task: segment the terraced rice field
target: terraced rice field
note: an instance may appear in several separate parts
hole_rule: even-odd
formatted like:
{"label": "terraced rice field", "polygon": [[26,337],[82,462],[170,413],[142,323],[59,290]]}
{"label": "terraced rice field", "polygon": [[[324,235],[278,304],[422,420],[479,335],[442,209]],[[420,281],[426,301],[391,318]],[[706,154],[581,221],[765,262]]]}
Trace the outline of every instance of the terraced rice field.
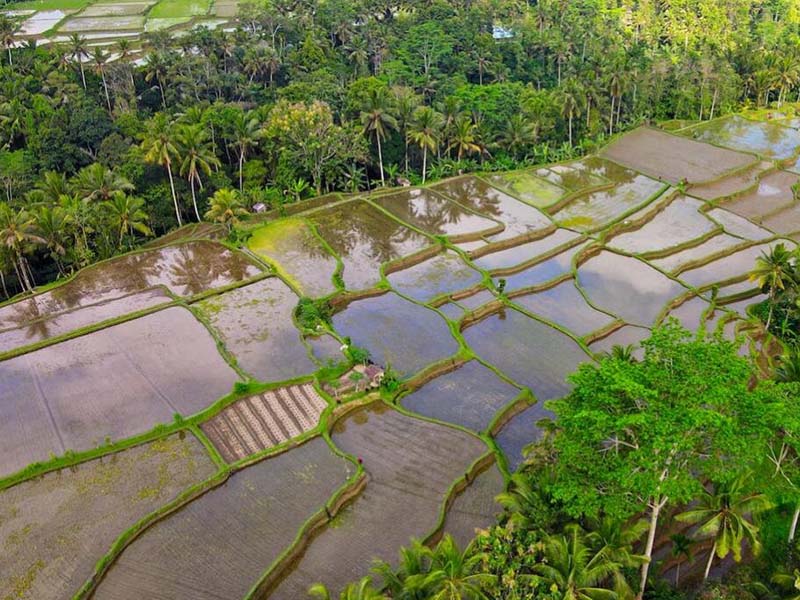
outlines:
{"label": "terraced rice field", "polygon": [[277,278],[269,278],[205,300],[195,305],[219,335],[228,351],[232,353],[240,367],[252,376],[265,381],[277,381],[286,380],[313,373],[317,367],[292,320],[293,312],[299,299],[284,282]]}
{"label": "terraced rice field", "polygon": [[96,562],[107,552],[114,540],[137,521],[173,499],[181,492],[213,474],[216,469],[201,444],[191,435],[183,437],[175,435],[71,468],[53,472],[0,492],[0,544],[4,549],[0,569],[0,591],[4,598],[47,600],[59,600],[72,597],[92,574]]}
{"label": "terraced rice field", "polygon": [[393,219],[366,201],[358,200],[318,211],[309,216],[309,220],[328,244],[343,262],[343,280],[346,287],[351,290],[367,289],[375,286],[380,280],[380,270],[382,265],[419,252],[433,245],[433,240]]}
{"label": "terraced rice field", "polygon": [[[70,598],[85,584],[88,597],[116,599],[217,598],[303,599],[311,582],[324,581],[335,591],[367,573],[374,557],[392,561],[412,536],[432,540],[451,532],[462,546],[495,519],[495,496],[524,459],[523,449],[542,435],[537,422],[551,416],[544,402],[568,394],[567,375],[618,345],[632,345],[636,357],[652,326],[672,316],[691,329],[719,330],[730,339],[747,330],[750,307],[764,298],[746,277],[761,251],[800,232],[793,165],[800,132],[772,123],[762,126],[752,114],[747,120],[727,118],[686,129],[687,123],[673,123],[676,134],[645,127],[615,139],[600,155],[508,173],[458,176],[423,188],[380,191],[346,199],[335,195],[286,208],[291,216],[254,226],[247,248],[235,251],[215,241],[225,232],[208,224],[186,226],[134,253],[95,265],[47,291],[0,305],[0,545],[0,599]],[[185,12],[234,13],[233,2],[168,4],[134,0],[128,5],[74,1],[71,14],[39,12],[31,27],[53,29],[46,21],[145,20],[144,28],[187,18]],[[323,392],[346,371],[354,347],[368,352],[370,379],[333,399]],[[402,385],[371,392],[386,372]],[[92,579],[96,562],[108,553],[109,570]],[[297,318],[303,296],[304,310],[316,309],[319,318]],[[136,538],[118,538],[139,521]]]}
{"label": "terraced rice field", "polygon": [[265,571],[293,541],[305,521],[324,508],[327,501],[355,471],[353,464],[334,454],[323,439],[317,438],[299,447],[260,462],[232,475],[226,482],[155,525],[126,548],[92,596],[97,599],[164,598],[199,600],[243,597]]}
{"label": "terraced rice field", "polygon": [[257,395],[241,399],[224,409],[210,420],[201,424],[201,428],[227,462],[234,462],[279,445],[317,427],[321,414],[328,404],[310,382],[271,390]]}
{"label": "terraced rice field", "polygon": [[210,334],[184,308],[170,308],[150,315],[0,362],[0,475],[7,475],[35,461],[47,460],[51,453],[59,455],[68,450],[88,450],[109,441],[116,441],[145,432],[158,424],[171,422],[175,414],[190,415],[206,409],[222,396],[230,392],[238,375],[223,361]]}
{"label": "terraced rice field", "polygon": [[[308,548],[288,575],[268,597],[274,599],[294,600],[303,596],[310,585],[321,581],[335,594],[347,583],[367,571],[375,558],[395,562],[399,545],[407,543],[411,537],[423,538],[435,529],[444,498],[451,485],[487,450],[479,439],[458,430],[405,416],[391,409],[371,407],[357,412],[339,422],[332,435],[333,443],[342,450],[360,458],[368,475],[366,490],[335,519],[333,526],[324,529]],[[386,523],[393,523],[391,528],[382,527]],[[378,530],[382,532],[380,536],[372,534]]]}

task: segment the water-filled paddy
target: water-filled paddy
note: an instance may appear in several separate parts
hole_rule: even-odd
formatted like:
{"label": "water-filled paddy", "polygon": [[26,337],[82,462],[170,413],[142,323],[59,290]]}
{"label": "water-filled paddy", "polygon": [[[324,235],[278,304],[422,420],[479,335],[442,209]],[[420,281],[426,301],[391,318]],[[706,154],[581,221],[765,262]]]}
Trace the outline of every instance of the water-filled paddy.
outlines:
{"label": "water-filled paddy", "polygon": [[581,238],[580,234],[566,229],[558,229],[551,234],[538,240],[517,245],[504,249],[481,255],[471,260],[479,268],[487,270],[508,269],[536,259],[537,257],[551,253],[559,248],[575,243]]}
{"label": "water-filled paddy", "polygon": [[[625,347],[630,345],[637,346],[643,340],[649,337],[650,333],[649,329],[644,328],[631,325],[626,325],[591,343],[589,347],[591,351],[599,354],[612,351],[614,346],[620,346]],[[638,348],[634,355],[641,356],[641,349]]]}
{"label": "water-filled paddy", "polygon": [[0,352],[8,351],[69,333],[82,328],[93,325],[131,313],[171,302],[172,298],[159,288],[142,292],[57,314],[51,317],[42,317],[37,319],[35,313],[25,313],[25,311],[38,311],[38,305],[35,301],[18,303],[12,306],[21,311],[17,316],[24,326],[0,331]]}
{"label": "water-filled paddy", "polygon": [[337,269],[337,263],[335,259],[305,221],[298,218],[290,218],[272,223],[256,231],[248,242],[248,246],[252,251],[273,263],[305,295],[313,297],[323,296],[333,293],[336,289],[333,283],[333,276]]}
{"label": "water-filled paddy", "polygon": [[757,184],[759,178],[766,172],[775,168],[772,162],[764,161],[740,170],[730,175],[709,183],[689,187],[689,194],[696,197],[707,200],[712,200],[725,197],[748,190]]}
{"label": "water-filled paddy", "polygon": [[603,167],[604,175],[614,183],[614,187],[586,193],[576,197],[554,215],[556,222],[563,227],[583,232],[593,231],[599,229],[645,205],[667,187],[663,183],[632,171],[609,164]]}
{"label": "water-filled paddy", "polygon": [[723,209],[719,208],[715,208],[706,213],[712,219],[722,225],[726,233],[748,240],[761,240],[772,236],[772,232],[751,222],[745,218]]}
{"label": "water-filled paddy", "polygon": [[59,32],[65,33],[92,31],[140,30],[144,27],[145,21],[145,16],[133,15],[86,17],[72,17],[59,27]]}
{"label": "water-filled paddy", "polygon": [[370,353],[372,360],[384,366],[389,365],[402,375],[411,375],[427,365],[456,353],[458,345],[445,320],[434,311],[421,306],[390,292],[383,295],[355,301],[333,317],[334,329],[342,336],[350,337],[356,346],[367,349]]}
{"label": "water-filled paddy", "polygon": [[455,252],[446,251],[416,265],[393,273],[388,276],[388,280],[393,289],[404,295],[421,302],[426,302],[440,296],[469,288],[479,284],[482,280],[482,274],[465,263]]}
{"label": "water-filled paddy", "polygon": [[744,167],[755,162],[755,157],[702,143],[650,128],[642,127],[616,140],[602,151],[603,155],[631,168],[676,185],[684,180],[693,183],[705,182],[718,179],[730,171]]}
{"label": "water-filled paddy", "polygon": [[535,208],[512,197],[496,189],[483,180],[472,176],[458,178],[435,185],[431,188],[444,195],[455,200],[460,204],[479,213],[502,223],[505,227],[502,232],[488,236],[493,241],[501,241],[532,234],[554,228],[552,222],[541,212]]}
{"label": "water-filled paddy", "polygon": [[503,380],[494,372],[476,360],[472,360],[454,370],[437,377],[403,398],[400,403],[407,409],[425,416],[460,425],[476,431],[485,431],[498,412],[513,401],[519,395],[520,390]]}
{"label": "water-filled paddy", "polygon": [[465,239],[499,231],[503,228],[500,223],[480,215],[443,196],[426,189],[413,189],[396,192],[370,200],[404,222],[409,224],[430,235],[441,235],[459,239]]}
{"label": "water-filled paddy", "polygon": [[[216,469],[203,447],[192,435],[176,435],[39,477],[0,492],[0,545],[3,549],[3,559],[0,563],[0,587],[5,597],[57,600],[73,597],[92,574],[96,563],[109,549],[118,536],[146,515],[175,498],[180,492],[212,475]],[[5,596],[10,590],[18,589],[23,580],[26,584],[23,594]]]}
{"label": "water-filled paddy", "polygon": [[742,195],[724,203],[724,208],[743,217],[754,219],[758,221],[762,217],[786,207],[794,202],[794,193],[793,186],[800,181],[799,175],[785,171],[775,171],[764,176],[753,191]]}
{"label": "water-filled paddy", "polygon": [[667,313],[666,318],[676,318],[684,328],[690,331],[694,332],[702,325],[704,313],[710,308],[710,304],[706,300],[699,296],[695,296],[685,301],[677,307],[672,309]]}
{"label": "water-filled paddy", "polygon": [[681,272],[678,276],[680,280],[691,286],[698,288],[704,288],[713,284],[745,276],[752,270],[757,258],[776,243],[748,247],[698,267]]}
{"label": "water-filled paddy", "polygon": [[582,362],[589,360],[587,355],[576,342],[563,333],[514,309],[506,309],[464,329],[463,335],[468,345],[486,362],[493,365],[518,384],[529,387],[540,401],[562,396],[569,391],[565,376],[570,373]]}
{"label": "water-filled paddy", "polygon": [[591,169],[585,167],[579,160],[573,163],[559,164],[550,166],[534,171],[538,177],[545,179],[563,188],[568,192],[573,193],[588,188],[598,187],[611,183],[603,177],[592,173]]}
{"label": "water-filled paddy", "polygon": [[530,444],[541,438],[542,430],[537,426],[537,422],[545,418],[552,418],[553,414],[544,407],[543,403],[539,402],[530,406],[509,420],[494,437],[498,445],[505,456],[510,471],[515,471],[523,461],[523,449]]}
{"label": "water-filled paddy", "polygon": [[480,473],[470,485],[460,494],[456,497],[446,516],[443,530],[445,534],[450,534],[462,550],[475,538],[477,529],[489,529],[496,521],[497,515],[502,512],[502,507],[495,501],[495,497],[505,489],[505,482],[502,474],[495,464]]}
{"label": "water-filled paddy", "polygon": [[345,417],[335,426],[332,436],[333,444],[343,451],[361,459],[369,478],[363,492],[313,540],[294,568],[270,596],[270,600],[296,600],[304,597],[311,584],[322,581],[336,595],[345,584],[367,574],[375,558],[395,563],[399,547],[409,544],[411,537],[423,538],[435,528],[448,489],[487,448],[478,438],[458,430],[403,415],[382,405],[359,410]]}
{"label": "water-filled paddy", "polygon": [[604,251],[581,264],[577,271],[578,283],[594,305],[618,316],[628,323],[646,326],[651,326],[668,301],[687,291],[684,287],[638,259],[619,255],[608,251]]}
{"label": "water-filled paddy", "polygon": [[238,364],[244,371],[262,381],[279,381],[293,378],[314,372],[318,367],[312,360],[293,321],[293,313],[299,298],[280,279],[272,277],[202,301],[195,306],[208,320],[212,327],[220,336],[226,348],[233,354]]}
{"label": "water-filled paddy", "polygon": [[539,286],[547,282],[570,273],[574,256],[581,251],[581,248],[572,248],[516,273],[494,278],[496,284],[505,279],[505,291],[508,293],[531,287]]}
{"label": "water-filled paddy", "polygon": [[707,142],[741,151],[754,153],[775,159],[784,160],[794,157],[800,147],[797,131],[774,122],[753,121],[737,115],[733,115],[700,124],[680,133],[694,139]]}
{"label": "water-filled paddy", "polygon": [[617,319],[600,311],[589,305],[575,286],[573,280],[567,280],[553,287],[542,291],[514,297],[513,302],[529,312],[548,320],[569,330],[578,337],[582,337],[594,331],[604,328]]}
{"label": "water-filled paddy", "polygon": [[412,229],[408,228],[365,201],[359,200],[338,205],[312,213],[308,218],[322,237],[340,258],[344,266],[342,274],[345,286],[349,290],[360,290],[375,286],[380,280],[380,271],[381,265],[405,256],[411,255],[434,244],[433,240]]}
{"label": "water-filled paddy", "polygon": [[690,264],[721,253],[729,252],[733,247],[748,243],[740,238],[729,235],[725,233],[721,233],[699,244],[671,254],[663,258],[649,259],[648,262],[662,270],[669,273],[674,273]]}
{"label": "water-filled paddy", "polygon": [[116,441],[147,431],[157,424],[172,422],[174,414],[190,415],[205,409],[222,396],[230,392],[237,375],[221,357],[211,336],[189,311],[182,308],[169,308],[147,316],[35,351],[0,363],[0,475],[10,474],[35,461],[47,460],[51,453],[62,454],[67,450],[87,450],[103,443],[107,438]]}
{"label": "water-filled paddy", "polygon": [[659,212],[649,221],[637,229],[614,236],[611,240],[606,242],[608,246],[630,253],[642,254],[676,247],[708,234],[720,227],[705,217],[699,210],[705,203],[685,196],[678,196]]}
{"label": "water-filled paddy", "polygon": [[355,465],[333,453],[324,440],[317,438],[275,457],[264,460],[232,475],[227,481],[151,527],[126,548],[100,583],[94,596],[97,600],[164,597],[191,600],[229,598],[242,598],[278,556],[291,545],[304,522],[323,508],[330,497],[355,471]]}
{"label": "water-filled paddy", "polygon": [[567,190],[560,186],[536,175],[531,171],[517,171],[508,173],[486,175],[488,180],[493,185],[528,203],[540,208],[545,208],[553,204],[566,194]]}

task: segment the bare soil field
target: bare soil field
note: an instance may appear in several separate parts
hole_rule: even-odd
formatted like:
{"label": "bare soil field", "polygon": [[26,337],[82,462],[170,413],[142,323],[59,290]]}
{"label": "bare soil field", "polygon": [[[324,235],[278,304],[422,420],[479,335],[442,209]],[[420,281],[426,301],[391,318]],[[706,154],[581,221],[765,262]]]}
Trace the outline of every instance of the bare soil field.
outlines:
{"label": "bare soil field", "polygon": [[706,144],[646,127],[642,127],[619,138],[602,151],[602,155],[636,170],[675,185],[682,181],[697,183],[707,182],[721,178],[732,171],[746,167],[756,162],[756,157],[746,154]]}

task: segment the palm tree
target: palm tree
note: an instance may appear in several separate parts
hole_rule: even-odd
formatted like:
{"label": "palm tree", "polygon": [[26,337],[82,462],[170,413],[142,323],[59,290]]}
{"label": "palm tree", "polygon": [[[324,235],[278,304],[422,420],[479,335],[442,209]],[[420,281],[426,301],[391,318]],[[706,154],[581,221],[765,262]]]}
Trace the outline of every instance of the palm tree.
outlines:
{"label": "palm tree", "polygon": [[488,600],[489,596],[482,590],[496,580],[496,576],[489,573],[481,572],[481,566],[486,556],[481,553],[461,552],[451,535],[447,534],[439,543],[431,555],[430,572],[424,576],[421,585],[428,595],[426,597],[435,600]]}
{"label": "palm tree", "polygon": [[779,357],[777,365],[775,369],[775,380],[782,382],[800,382],[800,349],[789,347],[786,352]]}
{"label": "palm tree", "polygon": [[181,127],[176,136],[181,157],[180,174],[186,177],[190,185],[194,209],[198,222],[202,220],[198,209],[195,188],[196,183],[202,190],[201,172],[210,175],[212,168],[218,167],[220,163],[211,148],[205,129],[200,125],[186,125]]}
{"label": "palm tree", "polygon": [[618,361],[631,363],[636,362],[635,353],[635,346],[632,344],[623,345],[619,344],[614,344],[609,352],[605,353],[605,355]]}
{"label": "palm tree", "polygon": [[577,95],[572,90],[568,89],[564,91],[562,102],[561,114],[568,122],[569,145],[573,146],[573,119],[580,115],[580,107]]}
{"label": "palm tree", "polygon": [[538,136],[538,127],[536,123],[521,113],[517,113],[510,118],[506,123],[504,127],[499,133],[496,140],[497,145],[508,153],[514,158],[519,158],[519,156],[526,148],[530,148],[536,141]]}
{"label": "palm tree", "polygon": [[409,158],[408,154],[409,140],[408,132],[410,124],[413,122],[415,112],[419,105],[419,98],[416,96],[411,88],[403,87],[393,88],[395,111],[399,129],[404,139],[404,171],[407,175],[409,168]]}
{"label": "palm tree", "polygon": [[162,107],[166,109],[165,93],[164,88],[164,81],[167,71],[167,64],[164,55],[160,52],[156,51],[148,54],[145,58],[145,81],[149,83],[154,80],[160,92],[162,103]]}
{"label": "palm tree", "polygon": [[111,112],[111,105],[105,73],[109,57],[108,53],[99,46],[95,46],[91,54],[91,57],[94,64],[94,69],[96,74],[100,75],[109,112]]}
{"label": "palm tree", "polygon": [[521,473],[515,473],[511,477],[507,490],[496,496],[496,501],[505,509],[509,516],[508,521],[510,527],[515,529],[528,530],[537,529],[542,521],[542,507],[549,506],[550,499],[538,480],[527,476]]}
{"label": "palm tree", "polygon": [[765,494],[748,492],[745,486],[746,478],[741,476],[729,482],[714,485],[711,491],[705,491],[696,506],[676,516],[676,520],[699,525],[696,533],[697,537],[714,539],[704,574],[704,580],[708,578],[715,554],[721,559],[732,553],[736,562],[740,561],[743,542],[748,542],[756,554],[760,549],[760,542],[758,538],[758,527],[748,519],[771,508],[773,504]]}
{"label": "palm tree", "polygon": [[53,171],[47,171],[39,181],[36,186],[37,190],[41,191],[46,201],[50,203],[56,203],[62,194],[67,194],[69,190],[69,186],[65,174]]}
{"label": "palm tree", "polygon": [[649,528],[648,521],[641,519],[631,523],[626,523],[606,516],[590,521],[591,532],[586,537],[597,552],[603,554],[606,560],[621,567],[614,570],[612,576],[614,583],[614,589],[620,599],[630,599],[634,598],[634,593],[623,573],[622,568],[638,568],[648,561],[647,557],[633,553],[633,546],[638,543]]}
{"label": "palm tree", "polygon": [[427,591],[417,584],[431,571],[432,550],[416,539],[413,539],[410,546],[401,548],[398,566],[395,570],[391,565],[384,561],[377,562],[373,568],[373,572],[378,576],[383,583],[384,589],[396,600],[423,600]]}
{"label": "palm tree", "polygon": [[132,235],[136,231],[146,236],[154,235],[146,223],[148,217],[144,210],[145,202],[140,198],[128,195],[121,192],[116,192],[111,199],[105,202],[101,206],[111,226],[115,228],[118,233],[118,247],[122,248],[125,234]]}
{"label": "palm tree", "polygon": [[794,569],[792,573],[784,572],[778,572],[773,575],[771,579],[773,583],[777,584],[781,588],[787,591],[788,594],[784,600],[800,600],[800,569]]}
{"label": "palm tree", "polygon": [[120,39],[116,44],[117,62],[122,65],[128,70],[129,80],[132,90],[135,91],[135,85],[133,75],[133,69],[130,68],[130,63],[133,57],[133,48],[132,41],[128,39]]}
{"label": "palm tree", "polygon": [[116,192],[129,192],[134,190],[134,185],[124,177],[118,174],[99,163],[94,163],[80,170],[75,177],[72,184],[74,190],[84,201],[108,201]]}
{"label": "palm tree", "polygon": [[398,128],[397,119],[391,114],[392,106],[392,99],[386,86],[375,89],[371,89],[363,111],[360,115],[365,135],[374,137],[376,141],[379,159],[379,164],[382,186],[385,186],[385,179],[381,141],[387,137],[389,130]]}
{"label": "palm tree", "polygon": [[71,56],[78,62],[82,83],[85,90],[87,88],[83,63],[83,58],[88,55],[88,48],[86,43],[86,39],[77,33],[74,33],[69,36],[69,40],[68,42]]}
{"label": "palm tree", "polygon": [[240,222],[240,217],[248,214],[240,195],[235,190],[227,189],[220,189],[215,192],[210,201],[211,207],[205,214],[205,219],[224,224],[230,233],[233,226]]}
{"label": "palm tree", "polygon": [[423,159],[422,182],[425,183],[427,174],[427,162],[428,152],[435,152],[438,147],[442,123],[441,115],[429,107],[424,106],[417,109],[414,114],[414,118],[408,133],[408,138],[423,150]]}
{"label": "palm tree", "polygon": [[457,119],[452,130],[452,140],[447,149],[449,151],[455,148],[457,156],[457,160],[461,160],[465,154],[470,154],[481,153],[482,147],[478,142],[478,138],[477,127],[471,117],[465,115]]}
{"label": "palm tree", "polygon": [[232,145],[237,149],[238,155],[239,192],[243,192],[243,166],[245,158],[248,152],[257,145],[260,137],[260,124],[257,118],[249,113],[238,113],[233,122],[233,126],[231,134]]}
{"label": "palm tree", "polygon": [[12,49],[15,43],[15,38],[20,29],[20,25],[16,21],[4,14],[0,14],[0,46],[6,49],[7,53],[9,67],[13,67],[12,56]]}
{"label": "palm tree", "polygon": [[31,244],[43,244],[45,240],[36,233],[35,220],[26,210],[14,210],[5,203],[0,203],[0,245],[8,250],[11,256],[19,282],[25,291],[32,291],[34,286],[30,268],[24,255]]}
{"label": "palm tree", "polygon": [[692,556],[691,552],[693,545],[693,541],[688,537],[682,534],[673,534],[670,538],[672,542],[672,547],[671,554],[676,559],[675,568],[675,586],[678,587],[680,582],[680,574],[681,564],[685,561],[692,561]]}
{"label": "palm tree", "polygon": [[774,308],[775,301],[778,293],[784,290],[787,283],[790,279],[794,266],[794,258],[792,252],[786,249],[784,243],[779,243],[767,252],[763,252],[756,260],[756,265],[749,275],[750,280],[758,283],[759,287],[768,289],[770,307],[765,329],[769,330]]}
{"label": "palm tree", "polygon": [[[364,577],[359,582],[348,584],[339,596],[339,600],[388,600],[388,597],[382,594],[375,588],[371,584],[371,579],[368,577]],[[321,584],[314,584],[309,591],[310,595],[321,600],[331,600],[331,595],[327,588]]]}
{"label": "palm tree", "polygon": [[141,146],[144,153],[144,160],[149,163],[162,165],[167,171],[179,228],[182,224],[172,171],[172,163],[179,158],[179,154],[173,124],[165,113],[158,113],[148,122]]}
{"label": "palm tree", "polygon": [[63,208],[57,205],[51,206],[43,205],[36,208],[33,214],[36,232],[42,238],[43,242],[49,252],[50,257],[55,263],[60,275],[64,275],[62,257],[66,254],[67,238],[72,220],[70,214]]}
{"label": "palm tree", "polygon": [[533,566],[533,571],[543,579],[545,583],[564,600],[617,600],[617,593],[602,585],[622,566],[608,559],[602,551],[593,551],[584,532],[576,525],[568,525],[565,529],[564,535],[552,536],[546,539],[544,549],[545,560]]}

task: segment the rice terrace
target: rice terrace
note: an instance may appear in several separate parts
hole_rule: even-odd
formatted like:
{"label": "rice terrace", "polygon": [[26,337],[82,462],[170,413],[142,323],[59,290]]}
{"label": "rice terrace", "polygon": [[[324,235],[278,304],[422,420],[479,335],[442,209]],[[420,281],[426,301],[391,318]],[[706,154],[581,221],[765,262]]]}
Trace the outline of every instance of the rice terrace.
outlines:
{"label": "rice terrace", "polygon": [[800,139],[797,123],[763,110],[668,131],[646,126],[617,137],[594,156],[512,172],[457,176],[431,185],[348,196],[332,194],[248,221],[249,241],[238,247],[216,226],[186,226],[140,250],[87,267],[65,282],[0,307],[0,597],[44,600],[70,598],[296,599],[319,581],[335,592],[368,573],[375,558],[391,562],[412,538],[433,542],[448,534],[464,546],[502,510],[495,499],[523,460],[523,448],[541,436],[540,419],[551,416],[545,402],[568,394],[567,375],[618,345],[636,344],[671,316],[691,331],[720,332],[765,364],[772,360],[771,339],[747,312],[765,296],[747,277],[758,255],[779,243],[791,249],[800,238],[800,205],[795,195]]}

